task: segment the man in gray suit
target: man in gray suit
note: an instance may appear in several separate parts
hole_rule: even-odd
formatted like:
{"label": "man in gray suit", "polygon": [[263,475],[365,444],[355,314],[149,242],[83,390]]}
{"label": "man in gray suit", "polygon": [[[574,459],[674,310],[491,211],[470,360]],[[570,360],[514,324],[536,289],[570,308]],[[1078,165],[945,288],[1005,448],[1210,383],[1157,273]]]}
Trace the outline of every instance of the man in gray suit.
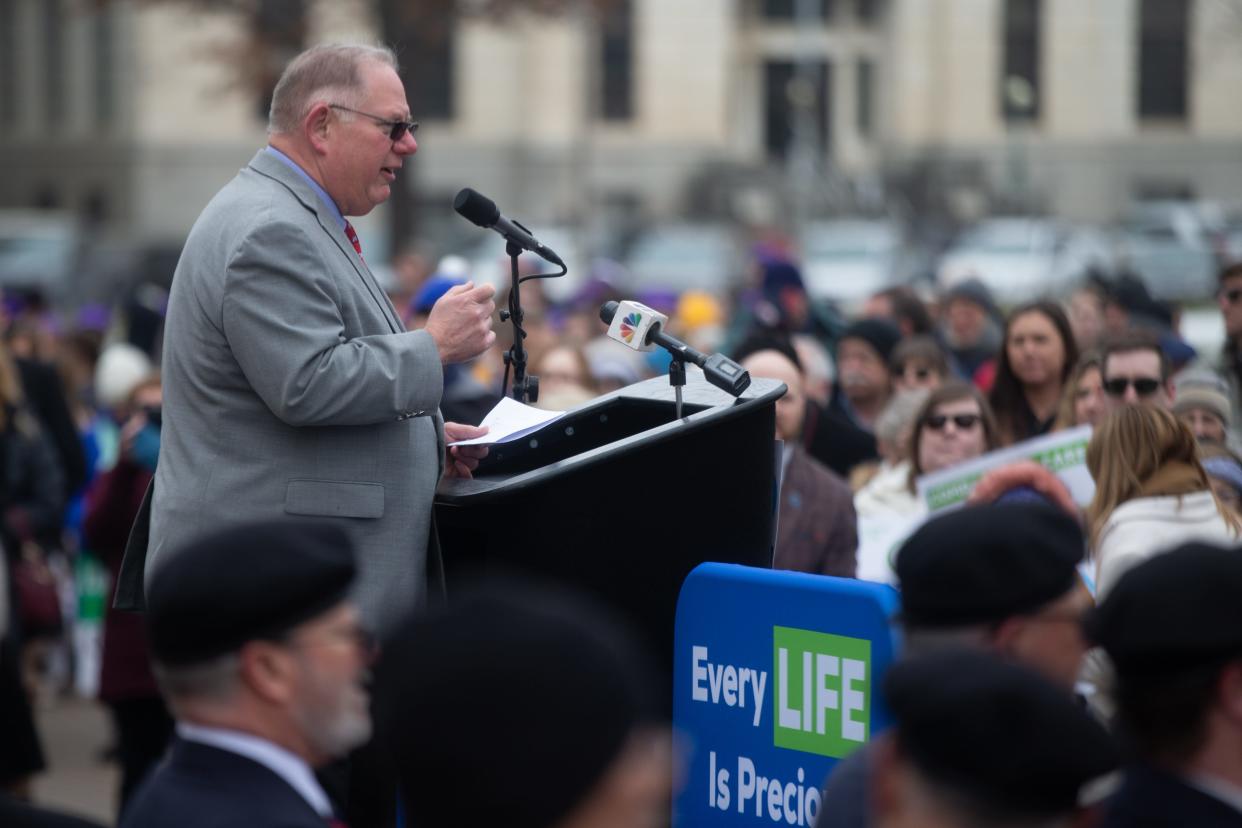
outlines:
{"label": "man in gray suit", "polygon": [[388,198],[398,170],[417,149],[407,99],[390,50],[359,46],[320,46],[292,60],[273,92],[268,145],[212,199],[191,230],[174,276],[167,317],[163,359],[164,397],[161,454],[149,501],[149,536],[140,515],[118,586],[117,606],[141,606],[145,562],[145,579],[184,543],[221,524],[274,518],[328,520],[344,526],[356,548],[361,569],[354,596],[365,622],[382,631],[424,597],[429,543],[437,555],[430,505],[440,474],[469,477],[485,449],[445,449],[445,443],[485,433],[473,427],[441,421],[442,366],[472,358],[492,345],[493,288],[466,283],[437,301],[423,330],[408,332],[368,267],[347,216],[365,215]]}

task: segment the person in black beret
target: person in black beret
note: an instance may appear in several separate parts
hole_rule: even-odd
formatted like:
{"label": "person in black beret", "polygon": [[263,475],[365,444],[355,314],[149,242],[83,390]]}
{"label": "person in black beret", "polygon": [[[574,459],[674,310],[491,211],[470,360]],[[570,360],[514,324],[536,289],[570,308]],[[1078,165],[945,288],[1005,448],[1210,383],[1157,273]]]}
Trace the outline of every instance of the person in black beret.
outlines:
{"label": "person in black beret", "polygon": [[[932,518],[911,536],[898,551],[895,567],[901,591],[901,625],[904,636],[904,655],[912,657],[958,649],[983,650],[1034,669],[1071,697],[1087,646],[1080,623],[1093,602],[1077,570],[1085,549],[1084,533],[1074,519],[1062,511],[1040,503],[1018,502],[969,506]],[[867,809],[867,788],[873,760],[870,744],[841,761],[830,774],[823,798],[819,828],[856,828],[873,824]]]}
{"label": "person in black beret", "polygon": [[204,536],[174,552],[149,583],[146,620],[156,676],[178,725],[169,757],[143,784],[122,816],[121,828],[204,828],[232,825],[322,828],[334,816],[332,805],[311,771],[369,740],[371,729],[366,682],[371,655],[348,592],[356,575],[355,555],[347,534],[337,526],[289,522],[245,523]]}
{"label": "person in black beret", "polygon": [[386,642],[384,662],[377,673],[377,731],[395,756],[407,823],[419,826],[501,825],[513,828],[635,828],[665,823],[670,808],[671,746],[667,726],[656,722],[656,697],[649,668],[627,631],[602,611],[573,594],[512,579],[456,593],[446,606],[412,619],[395,641]]}
{"label": "person in black beret", "polygon": [[1109,655],[1116,675],[1117,725],[1130,754],[1124,780],[1102,823],[1106,828],[1129,826],[1219,828],[1242,826],[1242,552],[1193,542],[1146,561],[1126,573],[1088,619],[1088,633]]}
{"label": "person in black beret", "polygon": [[899,330],[889,319],[867,318],[855,321],[843,331],[837,342],[837,361],[839,393],[833,392],[833,406],[840,406],[860,428],[873,433],[875,421],[883,410],[892,393],[892,379],[889,367],[890,356],[902,336]]}
{"label": "person in black beret", "polygon": [[1117,768],[1120,757],[1111,737],[1074,699],[1030,669],[978,652],[962,651],[908,659],[892,668],[884,680],[884,695],[897,724],[877,742],[875,785],[876,824],[882,828],[1009,828],[1066,824],[1091,816],[1098,782]]}

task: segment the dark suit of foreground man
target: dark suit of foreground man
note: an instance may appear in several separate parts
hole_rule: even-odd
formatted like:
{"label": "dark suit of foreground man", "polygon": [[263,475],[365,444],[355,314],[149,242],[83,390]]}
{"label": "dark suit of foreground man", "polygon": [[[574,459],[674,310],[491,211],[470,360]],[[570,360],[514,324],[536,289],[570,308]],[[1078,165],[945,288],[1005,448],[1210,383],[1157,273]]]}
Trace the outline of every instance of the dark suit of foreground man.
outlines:
{"label": "dark suit of foreground man", "polygon": [[156,673],[177,723],[177,735],[169,754],[138,791],[122,817],[121,828],[221,828],[244,825],[248,828],[324,828],[336,814],[312,771],[368,740],[371,730],[365,681],[371,655],[362,644],[357,610],[345,598],[355,575],[354,557],[344,532],[333,526],[269,523],[242,525],[210,535],[188,545],[154,575],[150,586],[147,618]]}
{"label": "dark suit of foreground man", "polygon": [[147,557],[146,582],[186,540],[223,523],[257,519],[332,520],[347,530],[359,553],[358,603],[368,623],[381,629],[418,604],[425,589],[426,554],[431,534],[431,501],[441,473],[468,477],[481,450],[454,449],[445,465],[444,441],[476,436],[483,431],[441,421],[442,365],[472,358],[491,345],[492,287],[459,286],[437,301],[423,330],[408,332],[371,272],[345,216],[362,216],[387,199],[399,168],[417,150],[408,103],[390,51],[365,47],[329,46],[312,48],[291,62],[274,91],[267,146],[208,204],[191,231],[174,276],[167,317],[163,361],[164,399],[161,453],[150,503],[149,543],[140,518],[118,586],[118,607],[141,605],[142,558]]}

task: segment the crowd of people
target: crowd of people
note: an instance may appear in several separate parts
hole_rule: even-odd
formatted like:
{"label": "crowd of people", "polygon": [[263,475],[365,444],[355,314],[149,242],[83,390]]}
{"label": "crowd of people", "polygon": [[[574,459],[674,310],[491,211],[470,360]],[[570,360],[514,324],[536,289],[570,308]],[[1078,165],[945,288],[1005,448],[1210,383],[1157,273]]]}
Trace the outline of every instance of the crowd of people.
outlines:
{"label": "crowd of people", "polygon": [[[187,242],[156,338],[139,335],[147,325],[61,331],[38,306],[11,304],[0,354],[0,537],[6,557],[0,600],[0,819],[6,825],[84,825],[30,806],[30,778],[46,767],[31,705],[40,685],[77,678],[109,709],[122,774],[116,809],[120,826],[307,825],[515,825],[599,828],[657,825],[668,820],[678,764],[654,673],[625,625],[578,595],[508,577],[443,599],[442,565],[430,502],[439,479],[472,476],[487,450],[446,444],[484,434],[477,424],[502,394],[507,326],[493,326],[494,294],[453,261],[384,298],[348,219],[378,205],[418,143],[392,53],[367,47],[315,47],[292,61],[273,94],[269,145],[206,207]],[[793,251],[770,239],[755,251],[752,282],[728,297],[696,291],[625,297],[605,273],[563,302],[548,302],[533,281],[523,288],[525,345],[542,383],[539,405],[563,410],[666,370],[666,355],[628,350],[605,338],[597,309],[605,299],[637,298],[669,314],[672,332],[703,351],[721,351],[786,387],[773,416],[780,454],[772,567],[855,578],[865,528],[908,526],[891,561],[900,593],[904,654],[882,684],[897,725],[839,764],[825,784],[820,826],[1037,826],[1242,825],[1242,463],[1242,264],[1222,268],[1217,299],[1227,335],[1221,354],[1198,354],[1177,335],[1177,311],[1153,300],[1134,276],[1092,277],[1070,296],[1001,309],[977,279],[932,296],[907,285],[877,292],[850,319],[808,297]],[[1030,459],[996,466],[980,478],[963,508],[936,513],[918,493],[919,479],[1052,432],[1091,426],[1084,462],[1095,492],[1080,503],[1057,473]],[[83,561],[107,569],[101,648],[67,646],[88,585]]]}

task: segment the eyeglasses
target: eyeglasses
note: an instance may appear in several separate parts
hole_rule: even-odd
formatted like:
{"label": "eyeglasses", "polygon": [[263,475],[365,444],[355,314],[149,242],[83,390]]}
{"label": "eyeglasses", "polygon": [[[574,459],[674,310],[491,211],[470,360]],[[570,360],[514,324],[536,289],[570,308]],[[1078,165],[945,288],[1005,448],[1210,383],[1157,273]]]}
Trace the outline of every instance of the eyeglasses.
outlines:
{"label": "eyeglasses", "polygon": [[1242,297],[1242,288],[1234,288],[1227,290],[1221,290],[1220,295],[1230,304],[1236,304]]}
{"label": "eyeglasses", "polygon": [[401,140],[408,133],[412,135],[417,131],[420,123],[413,121],[396,121],[382,118],[378,116],[341,105],[329,104],[330,108],[338,109],[366,117],[385,127],[389,128],[389,139],[394,142]]}
{"label": "eyeglasses", "polygon": [[981,422],[981,416],[977,414],[959,414],[953,415],[935,414],[924,417],[923,424],[935,431],[940,431],[944,430],[950,419],[958,430],[971,430]]}
{"label": "eyeglasses", "polygon": [[1137,395],[1141,397],[1147,397],[1157,392],[1161,384],[1158,379],[1147,377],[1130,378],[1126,377],[1115,377],[1104,380],[1103,385],[1106,392],[1113,397],[1123,397],[1128,387],[1133,386]]}
{"label": "eyeglasses", "polygon": [[910,380],[925,381],[931,376],[932,372],[930,368],[920,366],[916,367],[908,365],[902,368],[901,374],[905,379]]}

